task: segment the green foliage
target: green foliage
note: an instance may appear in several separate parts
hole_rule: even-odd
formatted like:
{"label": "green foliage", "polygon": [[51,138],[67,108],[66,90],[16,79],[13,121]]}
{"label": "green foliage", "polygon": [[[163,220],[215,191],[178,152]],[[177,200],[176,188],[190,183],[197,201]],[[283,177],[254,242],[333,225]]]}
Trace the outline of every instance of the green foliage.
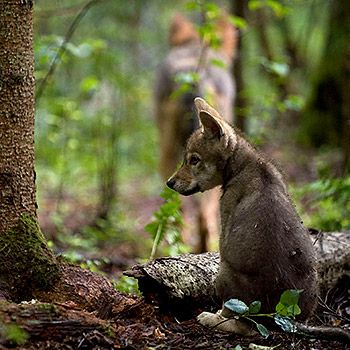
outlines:
{"label": "green foliage", "polygon": [[[243,301],[236,299],[231,299],[224,303],[225,307],[238,315],[254,323],[257,329],[261,335],[265,338],[269,337],[269,333],[265,326],[259,323],[254,320],[254,317],[261,316],[264,314],[257,314],[260,310],[261,306],[261,302],[260,301],[256,301],[252,302],[249,306],[244,303]],[[266,316],[271,316],[269,315],[263,315]]]}
{"label": "green foliage", "polygon": [[294,189],[295,197],[300,204],[300,210],[306,226],[315,228],[324,231],[333,231],[350,230],[350,176],[342,178],[324,178],[306,185]]}
{"label": "green foliage", "polygon": [[181,96],[187,93],[192,91],[194,86],[199,82],[199,74],[196,72],[179,72],[175,77],[175,81],[178,85],[178,88],[172,93],[171,98],[176,98]]}
{"label": "green foliage", "polygon": [[168,242],[171,246],[170,255],[178,254],[187,250],[185,246],[182,243],[181,234],[181,230],[183,226],[183,219],[180,211],[181,201],[178,193],[166,187],[161,194],[161,196],[165,201],[156,212],[153,213],[153,220],[145,226],[145,230],[150,234],[153,240],[153,245],[150,259],[153,259],[160,244],[164,240]]}
{"label": "green foliage", "polygon": [[260,311],[261,307],[261,302],[259,301],[253,301],[249,306],[249,313],[252,314],[256,314]]}
{"label": "green foliage", "polygon": [[287,290],[282,293],[279,303],[276,306],[276,311],[280,316],[291,317],[293,318],[301,313],[301,310],[298,305],[299,298],[302,291],[303,290]]}
{"label": "green foliage", "polygon": [[[81,21],[58,64],[54,75],[48,80],[43,93],[36,106],[36,162],[39,209],[50,208],[47,218],[52,222],[59,237],[54,237],[53,241],[62,247],[90,251],[107,241],[111,242],[132,237],[134,232],[135,214],[128,212],[128,203],[125,198],[130,196],[130,185],[143,176],[145,181],[139,182],[138,190],[149,195],[158,193],[159,181],[156,176],[157,158],[156,130],[152,114],[150,80],[154,74],[155,58],[160,56],[157,50],[144,59],[141,53],[148,45],[159,44],[159,36],[154,35],[153,25],[167,26],[160,17],[152,21],[151,28],[138,31],[156,9],[168,14],[168,3],[145,5],[138,0],[134,5],[129,2],[117,5],[112,2],[104,2],[91,8],[86,17]],[[48,4],[38,3],[36,7],[37,23],[35,39],[36,79],[39,87],[64,39],[65,33],[75,15],[74,11],[59,18],[55,16],[48,18],[40,14],[48,9]],[[99,209],[103,204],[103,189],[115,194],[111,200],[108,218],[98,222],[96,227],[80,228],[80,232],[70,232],[66,219],[80,221],[88,207]],[[73,1],[62,0],[58,7],[74,6]],[[144,13],[138,24],[134,21],[137,11]],[[82,226],[88,224],[89,218],[82,221]]]}
{"label": "green foliage", "polygon": [[277,313],[274,318],[276,324],[280,326],[282,330],[288,333],[295,333],[297,330],[296,326],[290,318],[283,316]]}
{"label": "green foliage", "polygon": [[124,293],[131,294],[139,296],[141,296],[141,294],[138,288],[138,281],[135,279],[131,277],[126,276],[122,276],[115,282],[114,283],[114,288],[119,291]]}
{"label": "green foliage", "polygon": [[[210,0],[146,1],[139,0],[131,2],[102,2],[92,7],[78,26],[36,106],[36,162],[39,210],[50,207],[44,217],[49,219],[60,235],[52,241],[72,250],[90,251],[103,243],[134,237],[136,215],[127,207],[132,196],[158,195],[160,182],[156,175],[158,150],[156,126],[152,116],[152,81],[155,75],[155,69],[168,50],[166,42],[170,19],[175,10],[184,9],[197,21],[201,39],[215,49],[219,44],[215,23],[220,15],[222,6],[231,2],[218,3]],[[317,12],[312,2],[265,0],[249,0],[249,19],[262,9],[266,17],[267,40],[271,43],[271,57],[265,57],[255,23],[236,16],[229,16],[230,21],[239,29],[242,41],[243,77],[248,87],[238,94],[247,101],[247,107],[242,111],[248,122],[247,132],[258,145],[271,141],[285,112],[302,110],[312,83],[304,78],[317,71],[327,30],[329,3],[319,4]],[[40,1],[35,4],[35,67],[37,86],[43,81],[75,15],[73,8],[81,3],[77,0],[61,0],[59,6]],[[324,184],[315,191],[311,189],[313,198],[309,199],[305,192],[302,197],[307,199],[307,211],[311,216],[306,221],[321,228],[336,229],[349,227],[349,205],[341,195],[341,187],[332,195],[321,198],[319,208],[316,204]],[[111,209],[112,215],[95,227],[72,233],[67,226],[67,219],[73,212],[77,218],[87,207],[99,208],[102,202],[101,188],[103,187],[115,191]],[[163,246],[164,252],[171,254],[184,250],[179,241],[179,230],[170,229],[160,241],[169,243]],[[199,80],[197,72],[177,76],[179,90],[175,94],[185,93]],[[294,67],[287,47],[287,37],[293,45],[301,64]],[[49,6],[71,9],[61,15],[46,15]],[[281,95],[280,86],[289,82],[293,89]],[[225,66],[221,60],[212,60],[211,64],[220,67]],[[284,32],[282,19],[286,23],[288,37]]]}
{"label": "green foliage", "polygon": [[236,314],[235,318],[241,317],[253,322],[261,335],[266,339],[269,335],[269,330],[262,324],[257,322],[254,318],[261,317],[265,317],[274,318],[276,324],[278,324],[285,332],[296,332],[296,327],[292,320],[301,313],[301,311],[298,305],[299,298],[302,291],[293,289],[291,290],[287,290],[283,292],[277,305],[276,306],[276,312],[267,314],[259,313],[261,308],[261,301],[254,301],[248,306],[243,301],[236,299],[231,299],[225,302],[224,306],[231,311]]}
{"label": "green foliage", "polygon": [[250,308],[243,302],[241,300],[235,299],[230,299],[224,303],[224,306],[230,310],[240,315],[245,314],[248,312],[250,312]]}
{"label": "green foliage", "polygon": [[249,0],[248,5],[249,9],[254,11],[263,8],[269,8],[273,12],[275,16],[280,17],[281,17],[285,16],[288,12],[288,7],[277,0]]}
{"label": "green foliage", "polygon": [[74,250],[73,250],[71,246],[70,249],[64,252],[62,255],[67,262],[78,265],[83,269],[87,269],[93,272],[102,274],[101,269],[102,268],[100,267],[109,262],[107,258],[97,259],[86,259],[84,255]]}
{"label": "green foliage", "polygon": [[13,345],[18,346],[24,345],[27,341],[29,337],[29,335],[23,328],[18,325],[14,323],[10,323],[12,324],[0,325],[0,336],[5,337],[6,341]]}

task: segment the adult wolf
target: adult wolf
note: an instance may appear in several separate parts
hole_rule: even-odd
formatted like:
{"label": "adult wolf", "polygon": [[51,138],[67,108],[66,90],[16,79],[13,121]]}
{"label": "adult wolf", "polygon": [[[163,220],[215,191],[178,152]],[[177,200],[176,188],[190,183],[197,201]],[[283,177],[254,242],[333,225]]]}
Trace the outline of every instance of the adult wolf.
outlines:
{"label": "adult wolf", "polygon": [[[201,42],[197,32],[191,22],[178,13],[173,19],[170,29],[169,41],[171,50],[158,70],[155,89],[156,111],[156,118],[159,131],[160,159],[160,173],[165,181],[175,170],[178,164],[182,159],[183,151],[187,139],[198,126],[193,110],[193,97],[200,96],[208,98],[228,122],[233,122],[233,102],[235,91],[231,70],[231,66],[236,44],[236,33],[234,27],[221,17],[217,22],[216,30],[221,42],[220,47],[216,50],[211,49]],[[197,215],[198,219],[194,221],[199,237],[198,242],[195,241],[196,251],[201,252],[208,250],[208,240],[209,232],[213,237],[219,231],[218,216],[218,191],[213,191],[199,197],[192,203],[184,203],[184,209],[185,222],[190,216]],[[198,77],[193,82],[189,90],[181,94],[181,81],[185,76],[189,77],[194,74]],[[193,235],[187,235],[187,241],[193,241]],[[221,62],[223,66],[214,65],[213,62]]]}
{"label": "adult wolf", "polygon": [[[169,187],[186,196],[221,186],[222,192],[220,201],[221,229],[219,248],[220,252],[220,269],[215,284],[216,294],[224,302],[232,298],[240,299],[248,304],[256,300],[262,301],[262,312],[273,312],[282,292],[288,289],[303,289],[300,299],[301,314],[300,319],[307,319],[316,308],[318,291],[314,251],[310,238],[297,213],[289,197],[286,185],[281,174],[273,164],[267,160],[250,145],[237,130],[232,127],[221,117],[217,111],[200,98],[195,98],[195,104],[201,127],[193,133],[187,143],[183,165],[166,183]],[[249,334],[251,330],[241,321],[232,319],[227,322],[221,322],[230,315],[230,311],[223,307],[222,311],[216,314],[205,312],[197,317],[202,324],[241,334]]]}

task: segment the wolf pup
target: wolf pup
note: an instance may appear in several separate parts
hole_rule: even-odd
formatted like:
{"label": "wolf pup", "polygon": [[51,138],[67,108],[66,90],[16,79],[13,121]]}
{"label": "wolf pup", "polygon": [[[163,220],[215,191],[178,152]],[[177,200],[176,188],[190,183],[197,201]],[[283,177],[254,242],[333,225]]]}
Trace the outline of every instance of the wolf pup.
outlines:
{"label": "wolf pup", "polygon": [[[167,186],[185,196],[204,191],[222,185],[222,195],[220,200],[221,232],[219,245],[220,255],[220,268],[215,284],[216,295],[224,302],[232,298],[240,299],[248,304],[255,300],[262,301],[262,312],[273,312],[283,291],[290,289],[302,289],[300,300],[301,314],[299,320],[306,320],[316,308],[318,291],[314,252],[312,244],[306,229],[302,224],[290,199],[281,174],[272,163],[268,161],[247,142],[236,129],[232,127],[221,117],[217,111],[200,98],[195,98],[195,104],[201,127],[192,134],[187,143],[183,165],[167,182]],[[230,311],[224,307],[217,314],[204,312],[197,317],[200,323],[207,326],[217,326],[217,329],[245,335],[249,335],[253,330],[240,320],[231,319],[226,322],[221,322],[230,316]]]}
{"label": "wolf pup", "polygon": [[[159,132],[160,156],[160,173],[165,181],[175,170],[182,157],[187,139],[198,126],[198,122],[193,112],[193,99],[197,96],[208,97],[226,120],[232,123],[233,115],[232,108],[235,91],[234,83],[230,69],[237,41],[237,35],[235,29],[224,17],[218,20],[216,31],[221,41],[221,45],[217,51],[202,45],[198,33],[193,24],[180,14],[175,14],[170,27],[169,40],[171,50],[157,71],[157,77],[155,87],[155,105],[156,119]],[[199,253],[208,250],[208,237],[210,233],[213,237],[219,230],[218,220],[219,214],[218,191],[211,191],[200,197],[192,203],[185,203],[184,208],[185,221],[188,222],[188,216],[192,217],[198,214],[198,222],[193,223],[199,235],[196,249]],[[181,85],[180,78],[195,72],[198,76],[198,81],[193,82],[192,87],[186,93],[180,94],[179,89]],[[224,63],[225,67],[219,67],[211,62],[216,60]],[[187,210],[186,204],[190,204],[191,210]],[[187,241],[193,241],[195,237],[191,236]]]}

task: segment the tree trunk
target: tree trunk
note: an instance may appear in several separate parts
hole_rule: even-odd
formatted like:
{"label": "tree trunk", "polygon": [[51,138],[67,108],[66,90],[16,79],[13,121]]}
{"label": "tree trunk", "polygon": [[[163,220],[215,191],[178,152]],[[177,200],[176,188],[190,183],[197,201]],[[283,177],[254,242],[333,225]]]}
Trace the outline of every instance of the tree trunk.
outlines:
{"label": "tree trunk", "polygon": [[[247,104],[244,90],[245,88],[243,76],[243,66],[242,43],[242,34],[240,30],[239,33],[237,48],[237,52],[236,56],[234,60],[233,71],[232,73],[236,84],[236,88],[237,92],[235,102],[235,124],[241,131],[246,132],[247,126],[246,110]],[[231,11],[234,16],[238,16],[246,20],[247,18],[247,6],[248,2],[245,0],[236,0],[232,2]]]}
{"label": "tree trunk", "polygon": [[33,2],[20,0],[0,0],[0,146],[0,257],[0,293],[3,297],[11,294],[11,298],[17,299],[30,297],[33,288],[46,288],[51,284],[57,273],[57,269],[55,259],[49,250],[37,224],[34,159],[34,64],[32,22],[32,12]]}
{"label": "tree trunk", "polygon": [[0,0],[0,161],[0,299],[9,299],[15,301],[29,300],[33,298],[45,301],[64,303],[68,301],[77,308],[93,311],[100,317],[106,317],[116,305],[123,305],[125,297],[117,295],[111,283],[103,277],[77,267],[69,266],[62,261],[58,261],[48,247],[45,239],[41,232],[37,221],[34,161],[34,71],[32,24],[32,13],[33,1],[23,0]]}
{"label": "tree trunk", "polygon": [[1,69],[0,120],[1,165],[0,172],[0,233],[13,229],[17,225],[19,217],[24,214],[32,217],[36,216],[35,176],[34,167],[34,61],[32,45],[32,4],[21,1],[14,1],[0,0],[0,65]]}
{"label": "tree trunk", "polygon": [[350,50],[349,46],[350,36],[350,2],[346,0],[334,0],[330,6],[331,12],[328,26],[329,32],[326,42],[323,56],[318,70],[317,70],[312,93],[302,120],[301,133],[313,145],[317,147],[323,145],[333,145],[342,147],[344,155],[345,164],[344,168],[349,170],[350,150],[350,120],[349,116],[350,110]]}

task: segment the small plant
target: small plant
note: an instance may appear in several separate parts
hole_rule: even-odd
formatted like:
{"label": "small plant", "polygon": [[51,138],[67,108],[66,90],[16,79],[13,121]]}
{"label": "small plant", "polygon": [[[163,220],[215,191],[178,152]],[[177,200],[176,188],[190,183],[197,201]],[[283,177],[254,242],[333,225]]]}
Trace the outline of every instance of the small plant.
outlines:
{"label": "small plant", "polygon": [[350,203],[349,199],[350,195],[350,176],[342,178],[334,178],[324,177],[319,180],[295,189],[294,194],[300,205],[302,216],[305,220],[305,225],[308,227],[313,227],[326,232],[341,231],[350,229]]}
{"label": "small plant", "polygon": [[171,244],[178,247],[178,251],[172,253],[181,253],[184,249],[181,237],[181,230],[183,226],[183,219],[180,210],[181,202],[178,193],[167,188],[165,188],[161,194],[161,196],[165,201],[156,212],[153,213],[153,221],[145,226],[145,230],[150,233],[153,239],[153,244],[150,259],[153,259],[161,242],[165,239]]}
{"label": "small plant", "polygon": [[141,293],[138,288],[138,281],[134,278],[126,276],[121,276],[118,280],[113,283],[115,289],[121,292],[134,295],[141,296]]}
{"label": "small plant", "polygon": [[4,337],[11,345],[22,345],[26,343],[29,337],[28,333],[22,328],[18,325],[14,323],[9,324],[1,326],[0,329],[0,336]]}
{"label": "small plant", "polygon": [[278,325],[286,332],[292,333],[297,331],[294,321],[294,318],[302,312],[298,304],[299,298],[302,290],[291,289],[283,292],[277,305],[274,313],[265,314],[259,313],[261,308],[261,301],[254,301],[248,306],[243,301],[236,299],[231,299],[225,302],[224,306],[236,314],[235,318],[243,318],[254,323],[260,334],[265,338],[269,337],[269,332],[265,326],[255,320],[256,317],[266,317],[273,318],[276,324]]}

